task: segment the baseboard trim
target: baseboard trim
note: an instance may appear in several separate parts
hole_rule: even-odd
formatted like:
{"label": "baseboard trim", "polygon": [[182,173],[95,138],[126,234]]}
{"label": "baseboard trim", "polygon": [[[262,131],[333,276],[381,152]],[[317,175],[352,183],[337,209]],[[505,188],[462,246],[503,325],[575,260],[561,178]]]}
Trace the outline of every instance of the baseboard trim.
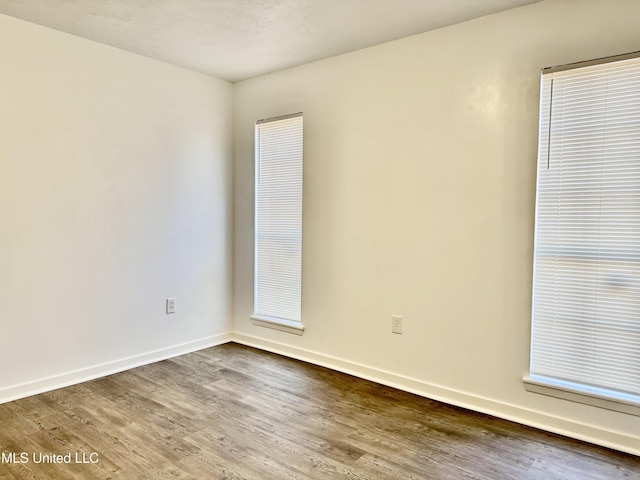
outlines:
{"label": "baseboard trim", "polygon": [[546,431],[631,454],[640,457],[640,448],[635,448],[631,445],[640,445],[640,437],[633,436],[620,432],[604,429],[600,427],[577,422],[538,411],[433,384],[343,359],[308,350],[237,333],[231,333],[231,340],[237,343],[307,362],[422,396],[431,399],[493,416]]}
{"label": "baseboard trim", "polygon": [[556,416],[433,384],[354,362],[313,351],[237,333],[224,333],[134,356],[22,384],[0,389],[0,404],[88,381],[159,361],[230,342],[234,342],[307,362],[422,396],[431,399],[482,413],[601,446],[635,455],[640,457],[640,448],[635,448],[630,445],[640,445],[640,437],[601,428],[597,426],[579,423]]}
{"label": "baseboard trim", "polygon": [[0,404],[65,387],[128,370],[133,368],[167,359],[232,341],[232,334],[224,333],[173,346],[86,368],[26,383],[0,389]]}

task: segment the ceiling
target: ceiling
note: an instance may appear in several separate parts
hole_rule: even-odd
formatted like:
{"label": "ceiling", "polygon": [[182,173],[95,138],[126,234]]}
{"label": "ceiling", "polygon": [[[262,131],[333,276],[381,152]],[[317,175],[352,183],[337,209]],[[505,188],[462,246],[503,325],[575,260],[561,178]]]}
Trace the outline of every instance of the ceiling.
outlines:
{"label": "ceiling", "polygon": [[457,23],[540,0],[45,0],[0,0],[0,13],[11,16],[204,73],[233,82]]}

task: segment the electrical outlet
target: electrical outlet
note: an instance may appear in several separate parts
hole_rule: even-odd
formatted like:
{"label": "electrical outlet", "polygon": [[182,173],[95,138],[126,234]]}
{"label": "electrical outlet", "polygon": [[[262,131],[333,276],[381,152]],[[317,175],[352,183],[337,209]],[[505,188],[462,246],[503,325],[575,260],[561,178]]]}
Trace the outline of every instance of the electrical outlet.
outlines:
{"label": "electrical outlet", "polygon": [[176,309],[176,299],[174,298],[167,298],[166,301],[166,314],[171,314],[175,313]]}
{"label": "electrical outlet", "polygon": [[396,315],[392,315],[392,333],[397,334],[402,334],[402,320],[403,320],[402,316]]}

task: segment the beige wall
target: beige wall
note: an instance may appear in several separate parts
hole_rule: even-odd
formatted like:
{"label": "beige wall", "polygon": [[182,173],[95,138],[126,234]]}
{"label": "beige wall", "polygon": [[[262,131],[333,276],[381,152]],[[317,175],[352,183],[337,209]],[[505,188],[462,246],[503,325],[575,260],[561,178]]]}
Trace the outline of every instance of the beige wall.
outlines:
{"label": "beige wall", "polygon": [[[233,86],[222,81],[0,15],[0,155],[0,401],[215,343],[230,331],[232,225],[231,210],[232,147],[231,143]],[[166,297],[177,297],[177,314],[165,316],[163,303]]]}
{"label": "beige wall", "polygon": [[[631,51],[640,48],[640,1],[552,0],[238,83],[235,87],[235,182],[234,329],[241,341],[345,370],[434,397],[640,454],[640,418],[525,392],[521,380],[528,370],[539,82],[540,68]],[[304,111],[305,131],[305,179],[303,261],[303,322],[307,329],[301,337],[252,325],[253,159],[253,126],[256,119]],[[404,335],[391,333],[391,314],[404,315]]]}

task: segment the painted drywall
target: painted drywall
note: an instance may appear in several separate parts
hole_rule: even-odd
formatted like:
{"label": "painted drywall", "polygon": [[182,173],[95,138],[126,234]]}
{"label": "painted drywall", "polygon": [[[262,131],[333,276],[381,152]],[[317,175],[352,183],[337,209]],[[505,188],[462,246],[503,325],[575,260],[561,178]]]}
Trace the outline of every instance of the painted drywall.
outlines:
{"label": "painted drywall", "polygon": [[[5,16],[0,16],[0,175],[0,401],[215,343],[230,331],[232,252],[232,84]],[[177,298],[177,313],[165,315],[165,298]]]}
{"label": "painted drywall", "polygon": [[[566,434],[640,454],[640,418],[526,392],[521,381],[528,368],[540,68],[637,50],[640,45],[640,0],[551,0],[235,84],[235,142],[234,329],[240,341],[384,381],[416,392]],[[303,336],[298,336],[250,324],[253,296],[253,125],[258,119],[304,111],[305,132],[303,268]],[[404,316],[404,334],[391,334],[392,314]]]}

